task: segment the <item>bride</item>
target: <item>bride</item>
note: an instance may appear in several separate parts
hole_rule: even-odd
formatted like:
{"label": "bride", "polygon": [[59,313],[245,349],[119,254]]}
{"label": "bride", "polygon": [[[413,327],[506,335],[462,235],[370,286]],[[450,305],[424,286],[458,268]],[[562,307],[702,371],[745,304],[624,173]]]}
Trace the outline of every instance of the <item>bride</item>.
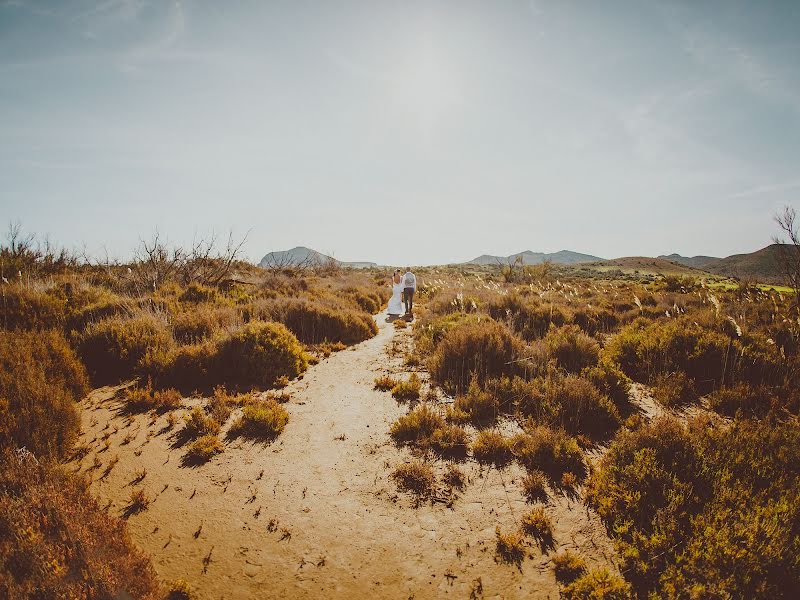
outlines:
{"label": "bride", "polygon": [[393,276],[390,281],[392,289],[392,294],[388,304],[388,315],[391,317],[398,317],[403,313],[404,309],[402,298],[403,284],[400,269],[396,269]]}

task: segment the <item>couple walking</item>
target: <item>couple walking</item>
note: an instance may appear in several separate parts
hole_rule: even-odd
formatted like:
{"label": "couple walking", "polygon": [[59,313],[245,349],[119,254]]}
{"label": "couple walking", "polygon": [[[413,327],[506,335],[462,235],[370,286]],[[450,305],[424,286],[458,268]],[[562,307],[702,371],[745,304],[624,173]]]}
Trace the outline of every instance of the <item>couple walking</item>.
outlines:
{"label": "couple walking", "polygon": [[401,275],[401,269],[396,269],[391,279],[392,295],[389,301],[388,310],[389,317],[399,317],[405,307],[405,316],[409,317],[413,317],[413,297],[417,287],[417,282],[416,277],[408,267],[406,273]]}

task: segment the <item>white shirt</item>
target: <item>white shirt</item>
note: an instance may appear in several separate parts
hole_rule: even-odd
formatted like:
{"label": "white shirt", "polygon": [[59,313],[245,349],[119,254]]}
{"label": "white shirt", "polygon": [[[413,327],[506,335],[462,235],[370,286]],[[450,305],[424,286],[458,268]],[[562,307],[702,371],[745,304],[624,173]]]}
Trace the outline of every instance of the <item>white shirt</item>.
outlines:
{"label": "white shirt", "polygon": [[412,272],[408,271],[403,277],[403,288],[413,288],[415,292],[417,288],[416,276]]}

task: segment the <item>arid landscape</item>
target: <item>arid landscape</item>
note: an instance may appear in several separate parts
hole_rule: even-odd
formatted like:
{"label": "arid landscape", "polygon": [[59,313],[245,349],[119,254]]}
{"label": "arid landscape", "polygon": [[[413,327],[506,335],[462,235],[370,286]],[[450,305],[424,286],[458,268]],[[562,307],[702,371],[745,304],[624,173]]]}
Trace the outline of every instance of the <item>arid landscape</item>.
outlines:
{"label": "arid landscape", "polygon": [[719,278],[703,271],[653,273],[665,259],[620,259],[609,263],[639,267],[628,274],[554,263],[421,267],[415,319],[387,315],[388,277],[380,268],[352,269],[327,260],[255,267],[236,259],[236,245],[198,255],[143,242],[138,262],[115,265],[85,265],[65,254],[48,254],[19,234],[1,251],[23,276],[3,284],[2,475],[0,482],[0,588],[5,596],[181,598],[521,597],[570,598],[682,597],[688,588],[708,597],[791,597],[798,587],[798,380],[800,322],[792,289]]}

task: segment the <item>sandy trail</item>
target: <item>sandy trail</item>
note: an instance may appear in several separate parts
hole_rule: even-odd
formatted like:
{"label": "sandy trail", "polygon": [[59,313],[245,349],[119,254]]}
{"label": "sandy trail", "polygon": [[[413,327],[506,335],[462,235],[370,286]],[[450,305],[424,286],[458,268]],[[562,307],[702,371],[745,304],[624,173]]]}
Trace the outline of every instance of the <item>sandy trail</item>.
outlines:
{"label": "sandy trail", "polygon": [[[473,597],[559,597],[549,555],[565,547],[581,552],[590,565],[614,563],[613,548],[597,516],[578,501],[552,494],[546,509],[554,524],[555,548],[544,553],[533,542],[521,567],[495,562],[495,526],[511,530],[527,507],[519,488],[523,472],[513,465],[500,471],[468,462],[462,465],[470,483],[450,507],[438,502],[416,506],[412,497],[398,491],[390,476],[392,468],[409,457],[408,451],[394,447],[388,436],[389,425],[407,410],[387,393],[373,390],[374,377],[388,371],[402,373],[402,360],[386,352],[394,337],[407,343],[408,330],[395,331],[382,314],[376,317],[380,330],[376,337],[322,361],[289,387],[293,399],[286,404],[291,420],[279,438],[270,445],[238,440],[226,444],[225,452],[202,467],[181,467],[182,449],[171,449],[172,434],[165,430],[166,417],[136,416],[128,426],[113,388],[100,388],[82,402],[83,442],[93,449],[75,466],[92,475],[94,493],[116,514],[123,514],[131,490],[143,487],[154,500],[145,511],[127,517],[134,542],[150,555],[159,574],[164,580],[186,579],[202,598],[351,598],[368,596],[394,598]],[[120,460],[106,477],[102,473],[115,454]],[[101,436],[113,429],[108,450],[103,450]],[[138,469],[148,470],[141,483],[131,484]],[[96,454],[104,466],[91,468]],[[136,432],[132,441],[125,443],[125,435]],[[186,407],[199,401],[188,399]]]}

